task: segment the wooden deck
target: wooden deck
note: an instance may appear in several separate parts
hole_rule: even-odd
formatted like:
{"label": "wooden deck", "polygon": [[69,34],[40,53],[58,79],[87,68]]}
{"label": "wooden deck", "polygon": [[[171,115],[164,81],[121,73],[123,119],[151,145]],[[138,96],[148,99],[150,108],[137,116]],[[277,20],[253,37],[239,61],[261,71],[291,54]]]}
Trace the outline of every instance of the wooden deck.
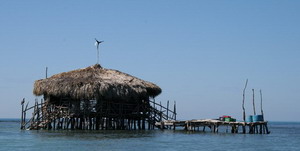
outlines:
{"label": "wooden deck", "polygon": [[[229,128],[231,133],[242,133],[247,134],[245,133],[254,134],[269,134],[270,132],[267,125],[268,123],[267,121],[255,122],[249,122],[251,123],[245,122],[227,122],[218,120],[210,119],[204,119],[202,120],[188,120],[184,121],[174,120],[167,120],[160,122],[156,122],[156,126],[161,128],[159,129],[174,129],[174,130],[179,127],[184,128],[184,130],[191,131],[206,131],[206,127],[208,127],[211,132],[215,133],[219,133],[219,131],[221,127],[225,127],[227,133]],[[240,129],[241,127],[241,131],[239,131]]]}

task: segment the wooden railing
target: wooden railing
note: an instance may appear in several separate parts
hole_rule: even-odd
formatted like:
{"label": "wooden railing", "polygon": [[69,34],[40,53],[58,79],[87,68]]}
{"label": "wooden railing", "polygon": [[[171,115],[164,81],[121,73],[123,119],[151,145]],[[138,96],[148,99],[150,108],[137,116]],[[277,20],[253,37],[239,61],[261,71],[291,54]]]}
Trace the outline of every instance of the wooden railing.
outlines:
{"label": "wooden railing", "polygon": [[[176,108],[176,103],[174,100],[174,104],[173,109],[172,111],[169,107],[169,101],[167,101],[167,105],[166,107],[161,104],[161,101],[159,104],[155,102],[155,99],[149,101],[151,106],[150,109],[151,116],[153,120],[149,122],[153,122],[154,125],[157,125],[154,123],[159,122],[167,121],[169,120],[176,121],[176,115],[177,117]],[[159,128],[163,128],[164,129],[169,127],[160,127],[156,126]]]}

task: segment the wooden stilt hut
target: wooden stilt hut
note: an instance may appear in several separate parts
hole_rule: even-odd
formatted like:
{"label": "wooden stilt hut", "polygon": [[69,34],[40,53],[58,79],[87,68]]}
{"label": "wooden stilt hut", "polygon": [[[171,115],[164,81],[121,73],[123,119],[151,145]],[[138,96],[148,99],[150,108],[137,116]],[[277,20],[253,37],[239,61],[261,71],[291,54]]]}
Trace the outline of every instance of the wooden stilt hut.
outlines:
{"label": "wooden stilt hut", "polygon": [[40,122],[34,122],[28,127],[31,129],[82,129],[86,130],[113,129],[145,129],[148,122],[148,128],[153,129],[156,121],[154,115],[160,113],[154,111],[150,104],[150,99],[155,97],[161,93],[161,88],[156,85],[125,73],[123,73],[117,70],[106,69],[97,64],[86,68],[58,74],[52,76],[48,78],[35,81],[33,93],[37,96],[44,95],[44,101],[40,108],[39,115],[35,120]]}

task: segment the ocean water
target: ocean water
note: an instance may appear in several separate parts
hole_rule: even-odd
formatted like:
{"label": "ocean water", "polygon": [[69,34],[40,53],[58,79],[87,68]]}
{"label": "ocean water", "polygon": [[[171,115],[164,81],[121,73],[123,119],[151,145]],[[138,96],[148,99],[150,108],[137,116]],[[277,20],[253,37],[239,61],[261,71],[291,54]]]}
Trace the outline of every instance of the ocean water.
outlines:
{"label": "ocean water", "polygon": [[212,151],[231,150],[254,151],[287,151],[291,150],[296,151],[300,151],[300,122],[270,122],[269,127],[271,134],[266,135],[256,134],[243,134],[219,133],[218,134],[209,132],[187,132],[183,130],[163,130],[151,130],[137,131],[139,130],[125,131],[121,130],[117,131],[69,131],[65,130],[61,131],[33,130],[29,131],[19,129],[20,126],[18,120],[6,119],[0,119],[0,150],[6,151],[10,150],[14,151],[18,150],[27,151],[41,150],[46,151],[63,151],[67,150],[78,151],[82,151],[86,150],[91,151],[114,151],[118,150],[133,151],[174,151],[182,151],[199,150]]}

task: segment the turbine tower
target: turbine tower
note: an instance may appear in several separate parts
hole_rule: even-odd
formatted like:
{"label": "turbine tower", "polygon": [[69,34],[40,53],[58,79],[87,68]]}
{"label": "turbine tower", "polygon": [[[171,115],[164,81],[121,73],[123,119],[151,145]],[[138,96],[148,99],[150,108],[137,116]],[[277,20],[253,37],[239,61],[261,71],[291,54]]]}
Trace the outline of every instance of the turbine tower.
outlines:
{"label": "turbine tower", "polygon": [[98,41],[95,37],[96,43],[95,41],[95,45],[97,48],[97,64],[99,64],[99,44],[105,41]]}

